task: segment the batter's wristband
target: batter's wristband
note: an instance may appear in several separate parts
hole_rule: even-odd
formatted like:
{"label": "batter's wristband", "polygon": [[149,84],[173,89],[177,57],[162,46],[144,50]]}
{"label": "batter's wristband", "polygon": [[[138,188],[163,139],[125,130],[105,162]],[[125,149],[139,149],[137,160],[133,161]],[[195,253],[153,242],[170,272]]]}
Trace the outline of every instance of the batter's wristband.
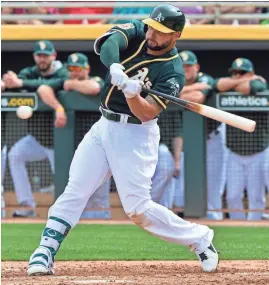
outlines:
{"label": "batter's wristband", "polygon": [[60,107],[57,107],[55,111],[57,112],[55,113],[64,113],[65,112],[65,108],[64,110],[63,106],[58,106]]}

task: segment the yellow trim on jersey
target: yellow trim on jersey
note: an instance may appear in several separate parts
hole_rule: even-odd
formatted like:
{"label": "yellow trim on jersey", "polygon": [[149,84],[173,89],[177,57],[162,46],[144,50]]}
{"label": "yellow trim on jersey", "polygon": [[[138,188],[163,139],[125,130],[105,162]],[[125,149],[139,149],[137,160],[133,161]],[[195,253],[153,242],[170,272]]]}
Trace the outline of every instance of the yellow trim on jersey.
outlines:
{"label": "yellow trim on jersey", "polygon": [[139,66],[145,64],[153,62],[162,61],[169,61],[178,57],[179,55],[177,54],[169,58],[159,58],[151,60],[141,61],[143,62],[138,63],[127,70],[126,69],[125,73],[131,72],[130,71]]}
{"label": "yellow trim on jersey", "polygon": [[[133,55],[126,59],[122,62],[121,63],[122,65],[129,61],[137,55],[141,50],[143,46],[146,41],[145,39],[140,45],[136,52]],[[106,108],[110,109],[108,107],[108,102],[110,98],[112,92],[115,86],[112,86],[109,91],[106,98],[105,103]]]}
{"label": "yellow trim on jersey", "polygon": [[166,109],[166,105],[165,104],[160,98],[155,95],[150,93],[149,95],[155,98],[156,101],[165,109]]}
{"label": "yellow trim on jersey", "polygon": [[126,49],[128,46],[128,39],[126,35],[124,34],[125,33],[120,30],[116,29],[111,29],[111,31],[114,31],[119,32],[125,37],[126,43]]}
{"label": "yellow trim on jersey", "polygon": [[138,49],[133,55],[126,59],[122,62],[121,63],[122,65],[134,58],[136,55],[137,57],[137,55],[141,50],[146,41],[145,39],[140,45]]}

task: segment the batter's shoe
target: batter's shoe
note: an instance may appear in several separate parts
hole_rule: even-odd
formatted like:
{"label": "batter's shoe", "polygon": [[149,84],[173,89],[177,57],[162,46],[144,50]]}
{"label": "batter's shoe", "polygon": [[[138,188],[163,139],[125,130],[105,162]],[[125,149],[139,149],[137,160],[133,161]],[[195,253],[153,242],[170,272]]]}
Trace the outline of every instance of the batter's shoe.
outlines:
{"label": "batter's shoe", "polygon": [[201,265],[204,272],[214,272],[217,268],[219,261],[218,254],[215,248],[211,242],[210,246],[203,251],[201,252],[195,252],[197,256],[199,259]]}
{"label": "batter's shoe", "polygon": [[34,252],[31,256],[30,258],[27,272],[29,276],[53,275],[54,274],[53,265],[53,259],[51,253],[49,249],[45,247],[39,246]]}

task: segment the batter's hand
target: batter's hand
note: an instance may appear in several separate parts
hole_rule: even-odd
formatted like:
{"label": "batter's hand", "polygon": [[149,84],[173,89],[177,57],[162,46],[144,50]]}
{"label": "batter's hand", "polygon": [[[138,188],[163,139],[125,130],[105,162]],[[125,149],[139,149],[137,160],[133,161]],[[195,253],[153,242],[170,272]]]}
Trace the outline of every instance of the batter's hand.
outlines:
{"label": "batter's hand", "polygon": [[126,98],[133,98],[139,94],[142,90],[143,83],[142,81],[129,79],[124,84],[122,91],[124,94]]}
{"label": "batter's hand", "polygon": [[124,82],[128,80],[128,76],[125,74],[123,70],[125,69],[122,65],[117,63],[113,63],[110,67],[111,83],[113,85],[117,86],[119,90],[121,90],[123,86]]}

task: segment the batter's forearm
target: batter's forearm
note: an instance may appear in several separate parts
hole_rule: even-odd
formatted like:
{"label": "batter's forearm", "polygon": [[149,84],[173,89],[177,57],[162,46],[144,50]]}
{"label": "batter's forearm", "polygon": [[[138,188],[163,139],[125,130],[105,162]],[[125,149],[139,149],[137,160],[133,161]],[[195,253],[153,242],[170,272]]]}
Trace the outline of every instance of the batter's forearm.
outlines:
{"label": "batter's forearm", "polygon": [[[134,115],[135,116],[143,122],[145,122],[153,119],[161,112],[162,108],[160,106],[159,108],[151,104],[146,100],[139,95],[136,96],[136,97],[128,99],[129,98],[126,99],[129,107],[131,111]],[[158,104],[153,100],[155,99],[151,99],[154,101],[153,104]]]}

